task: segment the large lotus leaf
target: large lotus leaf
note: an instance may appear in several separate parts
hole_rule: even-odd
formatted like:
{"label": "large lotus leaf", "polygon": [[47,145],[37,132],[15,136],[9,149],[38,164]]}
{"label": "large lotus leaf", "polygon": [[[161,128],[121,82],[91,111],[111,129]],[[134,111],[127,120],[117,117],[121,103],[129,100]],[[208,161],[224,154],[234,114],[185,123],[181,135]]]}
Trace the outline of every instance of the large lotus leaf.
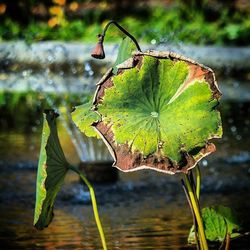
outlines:
{"label": "large lotus leaf", "polygon": [[171,56],[156,56],[144,54],[136,54],[134,58],[134,66],[128,69],[121,69],[118,75],[110,77],[98,86],[95,99],[96,110],[102,115],[102,121],[94,124],[108,146],[115,160],[115,165],[125,171],[130,171],[136,168],[151,168],[161,171],[172,173],[181,171],[185,172],[194,166],[201,158],[215,150],[215,146],[207,140],[221,137],[222,133],[220,113],[216,110],[220,94],[215,81],[213,72],[208,68],[189,60]]}
{"label": "large lotus leaf", "polygon": [[[212,206],[214,207],[209,207],[202,209],[202,216],[204,224],[206,237],[208,241],[218,241],[223,242],[227,234],[229,234],[231,238],[235,238],[240,236],[239,230],[241,229],[239,221],[238,221],[236,213],[231,209],[227,207],[221,206]],[[188,238],[188,242],[192,244],[195,243],[194,232],[194,227],[192,227]]]}
{"label": "large lotus leaf", "polygon": [[95,130],[91,125],[99,120],[100,120],[100,116],[95,112],[91,110],[92,104],[92,102],[88,102],[88,103],[83,104],[75,107],[75,109],[72,113],[72,119],[75,124],[80,130],[83,133],[87,136],[90,137],[98,137],[98,135]]}
{"label": "large lotus leaf", "polygon": [[59,191],[62,184],[65,176],[68,169],[68,164],[66,160],[59,141],[57,132],[56,121],[57,114],[52,110],[48,110],[44,116],[44,118],[41,147],[38,168],[36,188],[36,201],[34,219],[34,224],[37,229],[42,229],[48,226],[52,220],[53,216],[53,209],[54,203],[56,196]]}

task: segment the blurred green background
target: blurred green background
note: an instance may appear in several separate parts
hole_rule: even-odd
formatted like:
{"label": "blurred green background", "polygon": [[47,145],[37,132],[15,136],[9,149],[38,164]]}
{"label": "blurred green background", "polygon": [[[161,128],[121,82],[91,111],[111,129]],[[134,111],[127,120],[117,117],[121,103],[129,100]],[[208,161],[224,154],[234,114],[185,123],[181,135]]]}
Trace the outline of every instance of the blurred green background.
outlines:
{"label": "blurred green background", "polygon": [[[29,0],[6,1],[0,2],[0,41],[21,39],[30,43],[39,41],[48,40],[79,41],[91,42],[96,39],[95,34],[99,33],[108,21],[112,19],[118,21],[126,28],[132,32],[142,42],[154,44],[180,41],[185,43],[200,44],[232,45],[243,46],[249,45],[250,37],[250,0],[179,0],[175,1],[171,0],[156,1],[150,0],[112,0],[108,1],[80,0],[45,0],[41,1]],[[106,41],[116,41],[120,38],[116,36],[118,32],[114,27],[107,36]]]}

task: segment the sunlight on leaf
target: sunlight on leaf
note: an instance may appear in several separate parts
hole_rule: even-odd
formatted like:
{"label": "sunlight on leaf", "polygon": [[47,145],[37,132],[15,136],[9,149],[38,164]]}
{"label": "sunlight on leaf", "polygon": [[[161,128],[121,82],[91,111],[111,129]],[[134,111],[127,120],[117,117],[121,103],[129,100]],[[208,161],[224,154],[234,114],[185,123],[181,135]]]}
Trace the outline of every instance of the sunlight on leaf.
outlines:
{"label": "sunlight on leaf", "polygon": [[97,122],[100,118],[100,116],[98,114],[91,110],[92,104],[92,102],[88,102],[88,103],[77,106],[73,112],[72,113],[72,119],[75,124],[80,130],[83,133],[87,136],[90,137],[98,137],[98,135],[94,129],[91,125],[95,122]]}

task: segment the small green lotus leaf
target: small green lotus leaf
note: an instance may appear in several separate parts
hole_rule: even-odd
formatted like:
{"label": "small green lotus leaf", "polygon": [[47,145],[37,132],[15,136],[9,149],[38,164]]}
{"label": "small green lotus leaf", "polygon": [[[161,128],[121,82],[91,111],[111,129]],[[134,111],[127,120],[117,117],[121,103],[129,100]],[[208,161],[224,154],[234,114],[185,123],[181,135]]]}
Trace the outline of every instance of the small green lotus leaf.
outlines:
{"label": "small green lotus leaf", "polygon": [[235,211],[232,209],[231,208],[220,205],[218,206],[214,206],[214,210],[226,220],[227,228],[229,234],[231,234],[240,230],[241,228],[239,220]]}
{"label": "small green lotus leaf", "polygon": [[[239,222],[236,213],[230,208],[222,206],[212,206],[214,207],[209,207],[202,209],[202,216],[205,229],[205,232],[207,240],[212,241],[218,241],[223,242],[228,233],[230,236],[230,238],[235,238],[240,236],[239,230],[241,229],[240,223]],[[195,243],[194,231],[194,227],[192,225],[188,239],[188,242],[191,244]]]}
{"label": "small green lotus leaf", "polygon": [[134,43],[129,37],[124,37],[126,38],[123,38],[122,42],[119,48],[118,55],[113,67],[113,73],[116,74],[117,74],[118,68],[116,66],[122,63],[131,57],[133,51],[136,51],[137,49]]}
{"label": "small green lotus leaf", "polygon": [[139,168],[150,168],[168,173],[185,172],[195,166],[201,158],[215,150],[215,146],[207,141],[213,138],[220,138],[222,134],[221,120],[220,115],[216,108],[219,103],[220,92],[217,87],[212,70],[187,59],[167,55],[158,55],[138,53],[133,57],[135,66],[128,69],[123,69],[116,75],[111,76],[98,86],[94,102],[103,119],[95,125],[109,147],[111,152],[115,159],[115,166],[124,171],[130,171]]}
{"label": "small green lotus leaf", "polygon": [[83,133],[87,136],[90,137],[98,137],[98,135],[94,129],[91,125],[99,120],[100,120],[100,116],[95,112],[91,110],[92,106],[92,102],[88,102],[88,103],[83,104],[76,107],[74,111],[72,113],[72,119],[75,124],[80,130]]}
{"label": "small green lotus leaf", "polygon": [[62,184],[65,176],[68,169],[68,164],[66,160],[58,138],[56,123],[56,118],[58,115],[52,110],[48,110],[44,116],[44,120],[43,127],[41,147],[38,168],[36,188],[36,201],[34,219],[34,226],[38,229],[42,229],[48,226],[52,220],[53,216],[53,209],[54,203],[56,196],[59,191]]}

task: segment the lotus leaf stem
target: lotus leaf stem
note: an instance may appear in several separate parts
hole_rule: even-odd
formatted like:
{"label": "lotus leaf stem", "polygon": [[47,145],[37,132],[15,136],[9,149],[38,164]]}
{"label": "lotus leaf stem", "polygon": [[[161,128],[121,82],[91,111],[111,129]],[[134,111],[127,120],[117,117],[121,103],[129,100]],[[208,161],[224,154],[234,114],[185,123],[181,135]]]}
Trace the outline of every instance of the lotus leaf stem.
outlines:
{"label": "lotus leaf stem", "polygon": [[195,166],[196,174],[195,172],[196,176],[196,194],[198,201],[200,197],[201,181],[201,173],[199,165],[197,164],[196,168]]}
{"label": "lotus leaf stem", "polygon": [[190,199],[193,209],[196,219],[198,227],[199,238],[201,243],[201,249],[204,250],[208,250],[208,246],[206,238],[205,233],[203,222],[201,215],[199,206],[198,201],[196,195],[193,190],[189,179],[187,175],[185,173],[184,175],[184,179]]}
{"label": "lotus leaf stem", "polygon": [[200,250],[200,243],[198,239],[197,232],[197,222],[194,212],[191,202],[188,192],[187,188],[182,178],[181,183],[182,181],[182,186],[184,190],[184,192],[186,196],[188,203],[189,204],[192,215],[194,228],[195,241],[197,248],[197,250]]}
{"label": "lotus leaf stem", "polygon": [[101,222],[98,211],[96,199],[95,197],[95,193],[93,188],[89,181],[87,179],[77,168],[73,166],[69,166],[70,169],[76,173],[77,173],[87,186],[89,190],[91,198],[93,210],[94,215],[97,226],[100,236],[102,244],[103,250],[107,250],[107,247],[104,233]]}
{"label": "lotus leaf stem", "polygon": [[226,238],[226,243],[225,250],[229,250],[230,240],[230,234],[227,233]]}

